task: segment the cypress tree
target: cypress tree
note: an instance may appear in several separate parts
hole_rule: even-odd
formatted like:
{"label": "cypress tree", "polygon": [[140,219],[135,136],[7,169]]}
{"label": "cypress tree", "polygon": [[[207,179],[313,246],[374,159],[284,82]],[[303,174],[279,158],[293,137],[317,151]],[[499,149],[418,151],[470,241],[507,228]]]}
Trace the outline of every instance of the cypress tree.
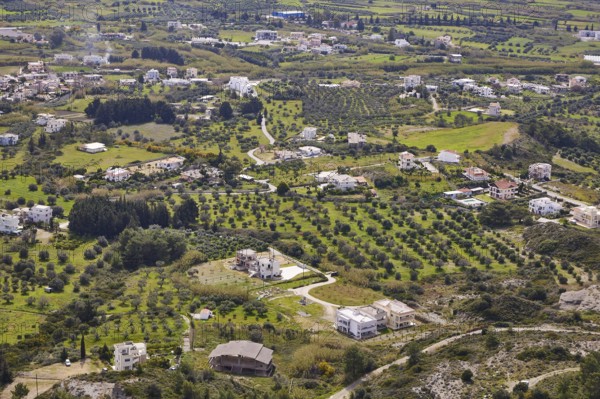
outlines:
{"label": "cypress tree", "polygon": [[85,346],[84,335],[82,332],[81,339],[81,344],[80,349],[81,353],[80,356],[83,361],[86,357],[86,351]]}

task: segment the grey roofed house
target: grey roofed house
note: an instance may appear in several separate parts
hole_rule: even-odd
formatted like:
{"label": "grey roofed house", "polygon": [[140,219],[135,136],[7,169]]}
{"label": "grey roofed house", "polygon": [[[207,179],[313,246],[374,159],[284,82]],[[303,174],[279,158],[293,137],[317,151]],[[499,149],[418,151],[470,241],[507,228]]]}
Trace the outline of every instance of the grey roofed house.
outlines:
{"label": "grey roofed house", "polygon": [[243,374],[248,374],[262,376],[268,376],[273,373],[274,367],[272,360],[273,350],[265,347],[261,344],[249,341],[231,341],[227,343],[218,345],[209,355],[209,363],[212,368],[218,371],[222,371]]}

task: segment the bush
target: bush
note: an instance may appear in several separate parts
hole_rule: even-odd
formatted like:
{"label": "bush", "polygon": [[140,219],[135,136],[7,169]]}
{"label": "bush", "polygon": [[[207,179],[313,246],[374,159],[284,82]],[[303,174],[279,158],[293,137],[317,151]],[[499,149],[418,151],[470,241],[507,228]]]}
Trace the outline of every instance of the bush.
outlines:
{"label": "bush", "polygon": [[470,369],[465,369],[461,375],[461,380],[465,383],[472,383],[473,373]]}

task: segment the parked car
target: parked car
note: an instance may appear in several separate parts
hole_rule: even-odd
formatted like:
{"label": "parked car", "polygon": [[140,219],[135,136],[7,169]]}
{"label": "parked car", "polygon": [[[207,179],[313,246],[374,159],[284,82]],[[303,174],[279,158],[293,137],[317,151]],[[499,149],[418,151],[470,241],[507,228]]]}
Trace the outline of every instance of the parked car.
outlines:
{"label": "parked car", "polygon": [[65,366],[70,367],[71,365],[71,363],[69,359],[66,359],[65,364]]}

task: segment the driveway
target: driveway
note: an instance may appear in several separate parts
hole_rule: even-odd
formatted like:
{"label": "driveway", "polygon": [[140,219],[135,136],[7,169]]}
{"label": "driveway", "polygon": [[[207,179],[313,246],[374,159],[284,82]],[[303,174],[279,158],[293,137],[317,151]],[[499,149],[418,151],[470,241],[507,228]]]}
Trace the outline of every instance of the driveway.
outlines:
{"label": "driveway", "polygon": [[296,295],[304,297],[314,303],[318,303],[324,307],[324,313],[323,318],[331,322],[335,322],[336,311],[340,306],[340,305],[327,302],[314,297],[309,293],[312,289],[323,286],[335,283],[336,279],[329,275],[325,275],[328,281],[313,284],[306,286],[290,290]]}

